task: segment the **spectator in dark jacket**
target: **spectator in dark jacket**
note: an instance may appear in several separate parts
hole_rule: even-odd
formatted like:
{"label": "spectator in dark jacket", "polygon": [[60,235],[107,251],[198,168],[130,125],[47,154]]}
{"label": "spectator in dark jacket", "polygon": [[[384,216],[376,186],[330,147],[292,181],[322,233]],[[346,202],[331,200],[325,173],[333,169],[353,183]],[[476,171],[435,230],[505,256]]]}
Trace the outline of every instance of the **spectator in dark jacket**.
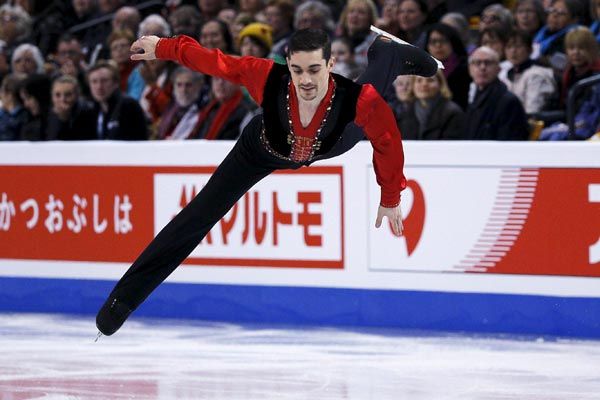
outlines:
{"label": "spectator in dark jacket", "polygon": [[10,141],[19,139],[21,130],[28,117],[27,112],[23,106],[20,98],[19,91],[22,78],[15,74],[9,74],[3,78],[0,88],[0,141]]}
{"label": "spectator in dark jacket", "polygon": [[46,75],[38,74],[32,74],[25,79],[21,84],[20,95],[25,108],[29,113],[29,117],[27,121],[24,125],[21,131],[21,140],[35,141],[48,140],[46,133],[50,99],[50,88],[51,84],[50,80]]}
{"label": "spectator in dark jacket", "polygon": [[94,111],[91,104],[80,98],[80,88],[77,79],[69,75],[63,75],[54,80],[51,93],[53,106],[48,118],[47,137],[60,140],[83,140],[96,139],[96,121]]}
{"label": "spectator in dark jacket", "polygon": [[419,76],[415,78],[413,90],[415,99],[408,107],[399,124],[403,139],[437,140],[442,139],[456,139],[461,137],[463,125],[464,113],[460,107],[450,100],[451,94],[443,73],[439,69],[436,75],[428,78]]}
{"label": "spectator in dark jacket", "polygon": [[498,54],[491,48],[483,46],[475,50],[469,60],[469,70],[476,89],[474,99],[469,105],[467,113],[463,139],[478,140],[526,140],[529,136],[529,130],[527,118],[523,107],[518,98],[513,94],[506,87],[498,78],[500,70]]}
{"label": "spectator in dark jacket", "polygon": [[95,104],[96,137],[100,139],[123,140],[146,140],[148,136],[145,116],[139,104],[133,99],[122,94],[119,88],[119,70],[114,64],[107,61],[100,61],[88,70],[88,78],[91,94]]}
{"label": "spectator in dark jacket", "polygon": [[469,85],[471,81],[468,69],[467,53],[464,45],[459,35],[456,30],[449,26],[444,24],[435,24],[429,30],[426,37],[426,48],[428,52],[439,60],[444,64],[444,68],[443,72],[448,83],[452,98],[454,102],[466,110],[468,102]]}

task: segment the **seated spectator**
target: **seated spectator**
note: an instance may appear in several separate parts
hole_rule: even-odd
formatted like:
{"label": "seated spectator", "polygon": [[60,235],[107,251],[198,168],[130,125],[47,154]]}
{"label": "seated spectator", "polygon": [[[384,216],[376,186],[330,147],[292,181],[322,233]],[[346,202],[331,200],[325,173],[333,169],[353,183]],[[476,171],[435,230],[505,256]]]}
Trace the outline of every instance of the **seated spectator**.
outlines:
{"label": "seated spectator", "polygon": [[527,33],[533,37],[542,27],[545,21],[545,14],[543,5],[541,0],[519,0],[514,10],[514,14],[516,29]]}
{"label": "seated spectator", "polygon": [[464,121],[464,113],[460,107],[450,100],[451,94],[443,73],[439,69],[435,76],[429,78],[417,76],[414,82],[413,91],[415,100],[409,105],[400,122],[399,126],[403,139],[435,140],[446,139],[456,139],[461,138]]}
{"label": "seated spectator", "polygon": [[243,99],[243,95],[240,86],[217,77],[212,77],[211,87],[212,100],[205,106],[201,109],[198,122],[199,126],[199,130],[193,138],[212,140],[235,139],[239,136],[239,126],[244,117],[250,110],[250,109]]}
{"label": "seated spectator", "polygon": [[39,49],[35,46],[25,42],[17,47],[12,54],[11,65],[13,73],[20,73],[25,75],[40,74],[44,73],[44,59]]}
{"label": "seated spectator", "polygon": [[110,51],[110,59],[114,61],[119,67],[120,79],[120,87],[121,91],[126,92],[128,87],[128,79],[138,62],[134,61],[130,59],[130,48],[135,39],[135,38],[132,32],[128,30],[113,30],[107,40]]}
{"label": "seated spectator", "polygon": [[[600,60],[598,47],[598,43],[589,29],[585,27],[579,27],[570,31],[565,38],[565,44],[568,62],[562,78],[561,87],[561,106],[566,106],[569,91],[575,84],[581,80],[596,74],[600,73]],[[577,97],[576,109],[580,108],[579,105],[586,97],[585,93]]]}
{"label": "seated spectator", "polygon": [[469,24],[467,20],[463,14],[456,12],[451,12],[446,14],[440,19],[440,23],[447,25],[453,28],[458,34],[462,42],[463,46],[466,50],[469,55],[476,47],[471,38]]}
{"label": "seated spectator", "polygon": [[488,6],[484,9],[480,19],[479,30],[481,32],[486,29],[493,27],[505,32],[508,32],[514,29],[514,18],[509,9],[500,4],[493,4]]}
{"label": "seated spectator", "polygon": [[508,90],[504,84],[498,78],[500,68],[499,64],[500,60],[498,55],[493,49],[484,46],[475,50],[469,59],[469,71],[476,88],[476,92],[473,100],[469,105],[467,112],[463,139],[476,140],[526,140],[529,136],[529,130],[528,123],[524,108],[518,98]]}
{"label": "seated spectator", "polygon": [[465,48],[456,31],[450,26],[443,24],[434,24],[428,31],[425,41],[426,48],[428,52],[444,64],[443,72],[448,83],[452,94],[452,100],[464,110],[467,110],[469,86],[471,80],[468,69],[467,53]]}
{"label": "seated spectator", "polygon": [[[234,20],[232,24],[229,25],[229,30],[231,38],[239,38],[239,34],[244,27],[253,22],[257,22],[255,18],[251,15],[247,13],[239,13]],[[238,40],[233,40],[233,49],[235,54],[240,54],[239,44]]]}
{"label": "seated spectator", "polygon": [[293,26],[295,6],[294,2],[291,0],[269,0],[265,9],[265,13],[266,23],[272,27],[273,41],[274,43],[271,50],[271,58],[279,57],[284,60],[286,55],[287,42],[293,31]]}
{"label": "seated spectator", "polygon": [[37,141],[48,140],[47,134],[47,124],[50,101],[50,79],[45,75],[34,73],[25,78],[21,84],[20,89],[20,96],[23,104],[29,113],[29,117],[21,129],[20,136],[20,140]]}
{"label": "seated spectator", "polygon": [[12,54],[15,48],[29,39],[32,27],[32,20],[28,13],[19,5],[3,4],[0,8],[0,36],[0,40],[4,41],[8,50],[8,54]]}
{"label": "seated spectator", "polygon": [[156,136],[157,139],[186,139],[197,136],[199,128],[199,116],[200,114],[198,104],[204,80],[204,76],[198,72],[190,70],[184,67],[178,67],[173,73],[173,95],[174,100],[161,119],[157,129]]}
{"label": "seated spectator", "polygon": [[577,27],[578,20],[580,13],[580,4],[578,0],[552,0],[550,8],[547,11],[546,24],[538,32],[534,38],[534,51],[532,57],[534,59],[541,58],[542,62],[549,64],[556,70],[562,72],[566,63],[566,59],[564,45],[564,38],[569,31]]}
{"label": "seated spectator", "polygon": [[[172,99],[172,86],[170,75],[175,68],[175,64],[169,61],[158,59],[145,61],[137,65],[129,75],[127,86],[127,94],[133,98],[139,101],[147,117],[153,124],[157,123],[161,115],[166,109]],[[140,23],[139,36],[155,35],[161,37],[167,37],[172,33],[166,20],[161,16],[157,14],[151,14]]]}
{"label": "seated spectator", "polygon": [[338,36],[342,36],[348,38],[351,42],[353,46],[355,56],[355,60],[358,65],[364,68],[368,64],[367,55],[367,51],[371,44],[375,39],[377,35],[370,30],[370,26],[375,24],[378,16],[376,7],[372,0],[349,0],[340,17],[340,31]]}
{"label": "seated spectator", "polygon": [[77,37],[71,34],[67,33],[60,36],[58,40],[56,52],[54,55],[54,60],[58,67],[52,76],[55,77],[63,75],[69,75],[74,77],[78,80],[82,95],[88,97],[89,97],[89,90],[86,77],[87,64],[85,62],[85,54],[84,56],[82,45]]}
{"label": "seated spectator", "polygon": [[341,37],[333,40],[331,46],[331,55],[336,59],[333,67],[332,72],[339,74],[349,79],[354,80],[365,70],[359,66],[355,61],[351,43],[347,38]]}
{"label": "seated spectator", "polygon": [[400,0],[384,0],[381,6],[381,13],[380,18],[377,19],[375,26],[397,37],[400,37],[401,32],[397,17]]}
{"label": "seated spectator", "polygon": [[482,30],[480,34],[480,40],[479,45],[489,47],[496,51],[500,57],[501,63],[500,65],[502,69],[507,69],[511,67],[510,63],[505,61],[505,47],[507,43],[509,35],[512,31],[510,30],[505,30],[496,26],[491,26]]}
{"label": "seated spectator", "polygon": [[64,75],[55,79],[52,84],[51,94],[52,100],[52,109],[48,115],[47,138],[50,140],[87,140],[96,139],[96,118],[91,104],[80,98],[80,88],[77,79],[69,75]]}
{"label": "seated spectator", "polygon": [[592,19],[592,22],[590,26],[591,31],[595,37],[597,42],[600,43],[600,0],[590,0],[590,15]]}
{"label": "seated spectator", "polygon": [[294,26],[295,30],[312,28],[313,29],[321,29],[331,34],[332,34],[335,29],[335,23],[333,19],[331,9],[320,1],[316,0],[309,0],[297,6],[294,18]]}
{"label": "seated spectator", "polygon": [[402,119],[403,119],[414,100],[414,95],[413,91],[415,76],[413,75],[399,75],[394,82],[395,96],[389,104],[395,116],[398,127],[400,127]]}
{"label": "seated spectator", "polygon": [[238,13],[236,8],[229,6],[220,10],[216,18],[224,22],[230,27],[230,26],[234,21],[237,16]]}
{"label": "seated spectator", "polygon": [[203,46],[210,49],[218,49],[227,54],[233,53],[233,41],[228,27],[226,23],[217,19],[212,19],[202,25],[199,42]]}
{"label": "seated spectator", "polygon": [[19,92],[22,79],[19,75],[13,74],[9,74],[4,77],[0,86],[0,141],[11,141],[20,139],[20,134],[23,126],[28,118],[27,112],[22,104]]}
{"label": "seated spectator", "polygon": [[240,45],[240,54],[243,56],[252,56],[260,58],[266,58],[270,53],[273,41],[272,36],[272,30],[269,24],[258,23],[252,23],[243,28],[238,38]]}
{"label": "seated spectator", "polygon": [[176,8],[169,16],[168,20],[174,35],[186,35],[195,38],[199,36],[201,23],[201,17],[197,8],[191,5],[183,5]]}
{"label": "seated spectator", "polygon": [[112,20],[112,32],[117,31],[128,30],[135,34],[141,21],[141,16],[139,11],[135,7],[127,6],[123,6],[116,11]]}
{"label": "seated spectator", "polygon": [[227,0],[198,0],[197,4],[201,14],[202,19],[205,21],[216,18],[221,10],[227,6]]}
{"label": "seated spectator", "polygon": [[424,48],[425,44],[425,25],[428,15],[428,8],[425,0],[403,0],[399,3],[397,18],[398,16],[398,24],[400,28],[400,38],[420,48]]}
{"label": "seated spectator", "polygon": [[88,79],[91,93],[94,104],[94,118],[96,122],[96,137],[100,139],[121,140],[146,140],[148,136],[144,113],[137,101],[120,93],[119,86],[119,74],[118,67],[107,61],[100,61],[88,70]]}
{"label": "seated spectator", "polygon": [[509,90],[517,96],[523,105],[527,114],[534,114],[540,112],[548,104],[548,100],[556,93],[556,84],[553,75],[552,69],[536,65],[530,57],[532,50],[532,38],[527,32],[521,31],[515,31],[509,36],[506,50],[507,59],[513,66],[506,70],[501,70],[499,78],[507,87]]}

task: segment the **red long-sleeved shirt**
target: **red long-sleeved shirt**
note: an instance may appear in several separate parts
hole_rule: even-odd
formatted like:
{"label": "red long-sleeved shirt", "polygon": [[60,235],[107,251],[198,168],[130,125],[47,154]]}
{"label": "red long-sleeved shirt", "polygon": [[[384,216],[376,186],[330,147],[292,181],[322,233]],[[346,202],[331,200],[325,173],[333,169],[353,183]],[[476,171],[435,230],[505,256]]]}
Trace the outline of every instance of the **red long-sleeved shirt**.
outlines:
{"label": "red long-sleeved shirt", "polygon": [[[378,183],[381,188],[381,205],[385,207],[393,207],[399,204],[401,191],[405,188],[406,182],[403,172],[404,157],[400,134],[393,113],[385,101],[370,84],[363,85],[356,106],[355,123],[363,129],[374,149],[373,162]],[[173,60],[189,68],[212,76],[216,76],[246,87],[249,93],[258,104],[262,104],[264,88],[270,71],[273,65],[273,60],[245,56],[239,57],[226,55],[218,50],[205,48],[192,38],[183,35],[172,39],[163,38],[158,42],[155,53],[157,58]],[[292,119],[299,121],[298,109],[291,107]],[[322,102],[329,102],[326,97]]]}

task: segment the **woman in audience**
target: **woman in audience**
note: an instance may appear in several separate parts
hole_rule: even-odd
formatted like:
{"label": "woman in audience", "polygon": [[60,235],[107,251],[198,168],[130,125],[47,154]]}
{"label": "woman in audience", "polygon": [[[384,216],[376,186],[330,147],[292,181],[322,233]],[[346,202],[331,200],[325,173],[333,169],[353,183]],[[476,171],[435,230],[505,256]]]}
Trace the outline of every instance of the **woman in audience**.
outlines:
{"label": "woman in audience", "polygon": [[510,68],[506,70],[500,70],[499,79],[506,84],[507,88],[517,96],[523,105],[527,114],[534,114],[540,112],[547,103],[551,96],[557,91],[552,69],[536,65],[530,58],[532,50],[532,37],[529,33],[522,31],[514,31],[509,37],[505,50],[507,59],[511,64]]}
{"label": "woman in audience", "polygon": [[342,12],[340,19],[340,35],[349,39],[353,45],[356,63],[362,66],[367,66],[367,50],[377,35],[370,31],[370,26],[375,24],[378,15],[376,7],[372,0],[350,0]]}
{"label": "woman in audience", "polygon": [[333,19],[330,8],[322,2],[318,0],[308,0],[299,5],[296,9],[294,16],[294,27],[296,30],[309,28],[316,29],[321,29],[327,32],[331,35],[334,32],[336,25]]}
{"label": "woman in audience", "polygon": [[362,73],[363,69],[357,65],[354,59],[354,55],[350,41],[347,38],[341,37],[333,40],[331,47],[331,54],[335,59],[335,63],[332,71],[341,75],[349,79],[354,80]]}
{"label": "woman in audience", "polygon": [[465,110],[468,104],[468,95],[471,78],[469,74],[468,67],[467,53],[463,44],[456,31],[450,26],[443,24],[435,24],[429,30],[426,37],[426,48],[428,52],[439,60],[444,64],[443,74],[449,84],[450,90],[453,95],[452,100]]}
{"label": "woman in audience", "polygon": [[10,141],[19,139],[21,130],[27,119],[27,112],[23,107],[19,93],[22,78],[16,74],[9,74],[4,77],[0,86],[0,141]]}
{"label": "woman in audience", "polygon": [[548,64],[558,71],[563,71],[565,66],[566,57],[565,56],[564,39],[567,33],[578,26],[577,24],[580,13],[581,7],[578,0],[552,0],[550,7],[547,11],[546,24],[538,32],[534,38],[534,59],[540,58],[541,61]]}
{"label": "woman in audience", "polygon": [[21,140],[38,141],[51,139],[55,138],[48,138],[46,134],[49,109],[51,101],[50,94],[51,82],[47,76],[40,74],[32,74],[22,82],[20,90],[20,96],[24,106],[29,113],[29,117],[22,128],[20,135]]}
{"label": "woman in audience", "polygon": [[469,24],[466,18],[463,14],[456,12],[451,12],[446,14],[440,19],[440,23],[447,25],[454,28],[458,34],[461,40],[463,45],[469,55],[476,47],[476,43],[471,39]]}
{"label": "woman in audience", "polygon": [[26,75],[30,75],[36,73],[40,74],[44,73],[44,59],[39,49],[34,45],[27,43],[25,43],[18,46],[13,52],[11,62],[12,72]]}
{"label": "woman in audience", "polygon": [[428,10],[427,3],[423,0],[402,0],[398,8],[398,22],[400,29],[400,37],[410,43],[423,49],[425,40],[425,22],[428,16]]}
{"label": "woman in audience", "polygon": [[[561,105],[566,106],[569,91],[575,84],[581,80],[596,74],[600,73],[600,61],[598,43],[589,29],[585,27],[577,27],[569,32],[566,37],[565,41],[568,63],[563,75],[561,85]],[[577,96],[576,108],[586,98],[585,92]]]}
{"label": "woman in audience", "polygon": [[519,0],[514,10],[514,15],[516,27],[519,30],[533,36],[541,29],[544,24],[545,18],[545,13],[541,0]]}
{"label": "woman in audience", "polygon": [[[243,56],[252,56],[260,58],[267,58],[270,52],[273,43],[272,34],[272,30],[269,25],[262,23],[251,23],[242,29],[238,38],[240,45],[240,54]],[[280,61],[284,61],[283,57]]]}
{"label": "woman in audience", "polygon": [[212,19],[203,24],[201,28],[199,41],[203,47],[211,49],[218,49],[227,54],[233,53],[233,41],[227,23],[217,19]]}
{"label": "woman in audience", "polygon": [[439,69],[435,76],[427,78],[419,76],[415,77],[413,91],[415,99],[408,107],[403,117],[400,121],[400,129],[404,140],[418,139],[423,140],[456,139],[461,138],[464,118],[464,113],[460,107],[450,100],[451,95],[443,73]]}
{"label": "woman in audience", "polygon": [[139,63],[130,59],[130,49],[131,45],[135,40],[134,34],[128,30],[116,30],[111,33],[108,38],[107,41],[110,51],[110,58],[119,66],[120,80],[120,87],[121,91],[125,92],[127,91],[128,81],[130,75],[135,67]]}
{"label": "woman in audience", "polygon": [[398,127],[400,128],[400,122],[405,115],[408,109],[414,100],[413,88],[414,84],[415,76],[411,75],[399,75],[394,82],[395,96],[389,104],[393,111],[395,116]]}
{"label": "woman in audience", "polygon": [[514,19],[512,13],[507,8],[500,4],[493,4],[486,7],[483,11],[480,19],[479,30],[480,32],[488,28],[493,27],[497,28],[506,32],[511,31],[514,27]]}

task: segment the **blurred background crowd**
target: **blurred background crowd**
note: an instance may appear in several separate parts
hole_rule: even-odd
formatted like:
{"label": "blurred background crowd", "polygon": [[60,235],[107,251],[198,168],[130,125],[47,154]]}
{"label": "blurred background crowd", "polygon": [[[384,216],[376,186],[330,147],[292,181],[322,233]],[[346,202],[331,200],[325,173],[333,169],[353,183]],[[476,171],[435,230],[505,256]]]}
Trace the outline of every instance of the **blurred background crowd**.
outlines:
{"label": "blurred background crowd", "polygon": [[376,36],[369,29],[373,24],[425,50],[443,62],[445,68],[430,78],[402,76],[395,81],[395,91],[384,96],[393,110],[404,139],[525,140],[582,140],[600,137],[600,0],[441,1],[437,0],[237,0],[178,0],[154,1],[91,0],[20,0],[0,2],[0,141],[29,140],[128,140],[235,139],[250,119],[261,111],[243,87],[181,67],[170,61],[133,62],[129,58],[131,44],[142,35],[169,37],[184,34],[197,39],[202,45],[228,54],[270,58],[285,64],[286,41],[295,29],[320,28],[330,33],[336,73],[355,79],[365,69],[367,49]]}

